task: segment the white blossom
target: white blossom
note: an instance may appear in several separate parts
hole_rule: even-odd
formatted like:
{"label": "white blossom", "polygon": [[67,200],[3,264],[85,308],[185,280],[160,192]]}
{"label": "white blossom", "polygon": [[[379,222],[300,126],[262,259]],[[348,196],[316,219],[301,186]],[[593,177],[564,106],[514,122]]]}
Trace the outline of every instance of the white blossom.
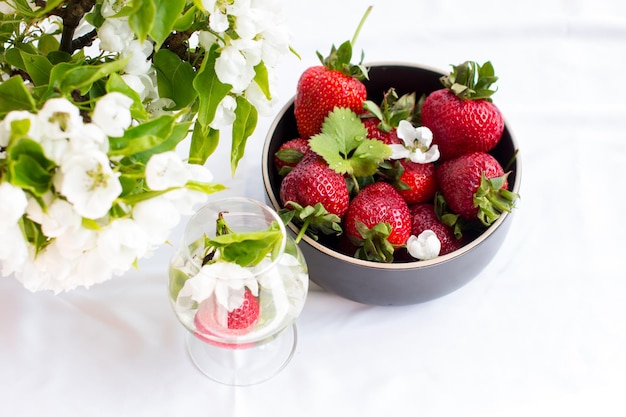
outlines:
{"label": "white blossom", "polygon": [[14,223],[6,227],[0,228],[0,260],[2,265],[1,272],[1,276],[6,277],[13,273],[20,272],[24,266],[28,259],[28,246],[18,223]]}
{"label": "white blossom", "polygon": [[125,130],[130,126],[132,121],[130,107],[133,102],[131,98],[121,93],[113,92],[105,95],[97,101],[93,112],[92,119],[93,123],[100,127],[105,134],[112,137],[118,137],[123,136]]}
{"label": "white blossom", "polygon": [[106,18],[111,17],[120,12],[127,2],[126,0],[103,0],[102,4],[101,11],[102,16]]}
{"label": "white blossom", "polygon": [[0,123],[0,146],[4,147],[8,146],[12,133],[12,121],[29,120],[29,129],[26,136],[36,141],[41,135],[41,131],[38,118],[35,114],[25,111],[10,111]]}
{"label": "white blossom", "polygon": [[105,133],[100,127],[93,123],[86,123],[79,127],[74,135],[69,138],[69,147],[67,148],[69,152],[81,152],[92,149],[98,150],[103,153],[107,153],[109,150],[109,139]]}
{"label": "white blossom", "polygon": [[273,94],[269,100],[256,82],[252,82],[246,91],[246,97],[250,103],[254,106],[260,116],[270,116],[273,114],[273,110],[274,104],[278,102],[278,98],[275,96]]}
{"label": "white blossom", "polygon": [[122,51],[121,58],[128,58],[128,62],[124,68],[124,72],[128,74],[142,75],[147,73],[152,69],[152,64],[149,58],[154,49],[152,43],[146,40],[142,44],[139,40],[134,40]]}
{"label": "white blossom", "polygon": [[106,51],[113,52],[121,52],[129,47],[134,38],[134,34],[127,20],[120,18],[107,18],[98,30],[98,37],[100,41],[100,48]]}
{"label": "white blossom", "polygon": [[196,33],[198,37],[198,42],[200,46],[207,50],[211,49],[211,47],[219,41],[217,37],[215,35],[208,31],[200,31]]}
{"label": "white blossom", "polygon": [[53,98],[46,101],[37,115],[41,133],[45,139],[59,139],[64,140],[78,131],[83,124],[83,120],[77,107],[67,99],[63,98]]}
{"label": "white blossom", "polygon": [[2,182],[0,185],[0,234],[6,228],[18,222],[25,212],[28,203],[26,195],[22,189],[7,182]]}
{"label": "white blossom", "polygon": [[190,174],[181,158],[173,151],[168,151],[160,154],[156,154],[151,157],[146,165],[145,173],[147,186],[152,190],[165,190],[169,188],[184,186],[190,179]]}
{"label": "white blossom", "polygon": [[[255,53],[254,49],[250,45],[243,42],[236,42],[224,48],[215,63],[215,70],[218,78],[222,83],[231,85],[233,93],[238,94],[245,90],[253,79],[255,75],[254,67],[259,61],[260,53]],[[261,44],[255,43],[259,48]]]}
{"label": "white blossom", "polygon": [[425,230],[417,236],[411,235],[407,241],[407,249],[410,255],[419,260],[428,260],[436,258],[439,254],[441,249],[441,243],[436,234],[431,230]]}
{"label": "white blossom", "polygon": [[177,300],[177,307],[186,309],[194,301],[199,303],[209,298],[214,294],[218,303],[223,306],[229,311],[231,311],[240,306],[244,300],[245,290],[247,287],[254,296],[258,296],[258,283],[254,275],[250,270],[235,263],[225,262],[217,262],[210,264],[204,265],[196,275],[188,279],[179,293]]}
{"label": "white blossom", "polygon": [[237,106],[236,99],[230,95],[226,95],[219,104],[216,110],[216,113],[212,122],[209,124],[212,129],[219,130],[225,128],[232,125],[235,119],[235,111]]}
{"label": "white blossom", "polygon": [[437,145],[431,145],[433,139],[433,135],[429,128],[422,126],[416,128],[409,122],[405,120],[399,122],[397,130],[397,134],[404,144],[395,144],[389,145],[392,150],[392,154],[391,159],[403,159],[407,158],[416,163],[429,163],[438,160],[440,155]]}
{"label": "white blossom", "polygon": [[57,198],[55,199],[48,193],[45,212],[35,198],[29,199],[26,211],[28,218],[41,225],[42,231],[45,235],[51,238],[55,238],[65,233],[70,229],[76,229],[80,227],[82,220],[79,214],[75,211],[73,206],[66,200]]}
{"label": "white blossom", "polygon": [[147,253],[149,246],[144,228],[139,225],[132,219],[118,219],[112,222],[98,234],[96,249],[101,259],[109,261],[109,265],[112,271],[118,274],[127,271],[132,265],[135,260],[143,256]]}
{"label": "white blossom", "polygon": [[57,247],[60,254],[66,259],[71,260],[75,260],[82,257],[85,253],[94,249],[97,245],[97,240],[98,232],[87,228],[79,227],[72,227],[67,229],[56,238],[54,242]]}
{"label": "white blossom", "polygon": [[173,202],[164,196],[161,196],[143,201],[137,204],[133,207],[132,216],[137,225],[144,231],[147,241],[151,245],[159,245],[166,242],[171,232],[180,220],[180,213]]}
{"label": "white blossom", "polygon": [[79,215],[91,219],[97,219],[106,215],[112,206],[113,201],[122,193],[122,187],[118,179],[118,175],[111,168],[106,154],[93,150],[82,153],[69,155],[64,159],[60,168],[54,178],[54,184],[57,190],[71,202]]}

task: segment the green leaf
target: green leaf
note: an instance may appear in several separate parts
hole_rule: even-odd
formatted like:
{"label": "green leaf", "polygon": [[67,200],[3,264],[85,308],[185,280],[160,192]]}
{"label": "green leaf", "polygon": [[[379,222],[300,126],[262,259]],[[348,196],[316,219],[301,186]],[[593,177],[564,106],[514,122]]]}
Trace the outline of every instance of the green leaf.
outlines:
{"label": "green leaf", "polygon": [[208,51],[196,76],[193,82],[193,86],[198,94],[199,103],[198,114],[198,121],[206,133],[208,126],[214,119],[218,105],[231,89],[231,86],[220,82],[215,71],[215,63],[218,56],[217,47],[215,46]]}
{"label": "green leaf", "polygon": [[261,231],[242,233],[229,233],[213,237],[214,238],[205,237],[205,247],[219,248],[221,261],[235,263],[243,267],[253,266],[258,264],[262,260],[269,254],[273,252],[275,247],[282,241],[283,235],[276,225],[265,231]]}
{"label": "green leaf", "polygon": [[195,76],[193,68],[189,63],[180,59],[177,55],[170,51],[165,49],[161,49],[154,55],[153,62],[157,72],[157,84],[160,97],[172,99],[176,104],[172,110],[180,109],[186,106],[196,98],[197,94],[193,84]]}
{"label": "green leaf", "polygon": [[219,143],[220,131],[209,128],[206,134],[203,133],[203,129],[199,123],[195,123],[190,145],[189,158],[189,163],[193,164],[204,165],[209,156],[215,151]]}
{"label": "green leaf", "polygon": [[185,186],[187,189],[201,192],[206,194],[210,194],[222,191],[226,189],[224,185],[216,183],[208,183],[192,181],[189,181]]}
{"label": "green leaf", "polygon": [[21,55],[24,66],[33,81],[35,85],[39,86],[48,84],[50,76],[50,73],[53,67],[52,63],[45,57],[40,55],[32,54],[21,51]]}
{"label": "green leaf", "polygon": [[156,43],[156,48],[158,49],[172,31],[176,23],[183,11],[187,0],[154,0],[155,14],[154,21],[149,33],[152,38]]}
{"label": "green leaf", "polygon": [[31,94],[24,84],[23,79],[19,76],[15,76],[1,83],[0,84],[0,116],[3,116],[11,111],[20,110],[34,111],[36,107],[36,103]]}
{"label": "green leaf", "polygon": [[379,223],[370,228],[361,222],[357,222],[356,227],[363,239],[350,239],[358,248],[355,254],[355,258],[376,262],[385,263],[389,263],[393,262],[393,257],[395,250],[392,244],[387,240],[392,230],[391,226],[387,223]]}
{"label": "green leaf", "polygon": [[140,42],[144,42],[147,38],[155,22],[156,16],[156,7],[153,0],[134,0],[132,9],[128,15],[130,27],[138,38]]}
{"label": "green leaf", "polygon": [[258,120],[258,112],[254,106],[242,96],[238,96],[236,99],[237,105],[235,112],[236,117],[232,129],[231,158],[231,172],[233,176],[236,171],[239,161],[243,157],[247,140],[255,130]]}
{"label": "green leaf", "polygon": [[19,224],[23,234],[28,242],[34,245],[35,249],[35,255],[39,253],[45,246],[51,242],[43,232],[42,233],[41,225],[29,219],[25,216],[22,216],[19,221]]}
{"label": "green leaf", "polygon": [[40,144],[30,139],[23,138],[9,148],[8,154],[9,166],[8,176],[10,183],[16,186],[32,192],[35,196],[41,196],[51,188],[53,173],[54,163],[45,157],[43,149]]}
{"label": "green leaf", "polygon": [[60,43],[54,35],[50,34],[45,34],[41,36],[40,35],[37,45],[38,50],[44,55],[46,55],[51,52],[59,50]]}
{"label": "green leaf", "polygon": [[142,124],[127,129],[122,137],[118,138],[110,138],[110,148],[109,155],[114,156],[129,156],[138,153],[147,151],[156,147],[169,137],[173,129],[175,121],[175,117],[170,115],[162,115],[160,117]]}
{"label": "green leaf", "polygon": [[301,229],[295,239],[296,244],[300,241],[303,235],[306,234],[315,240],[318,240],[320,232],[326,235],[339,235],[343,233],[341,225],[341,219],[336,215],[327,211],[323,204],[317,203],[313,206],[306,206],[304,207],[297,203],[292,201],[287,201],[282,209],[278,213],[283,221],[287,223],[291,221]]}
{"label": "green leaf", "polygon": [[374,139],[367,139],[367,131],[357,115],[348,108],[335,108],[324,121],[321,133],[314,136],[309,140],[310,148],[323,157],[331,169],[341,174],[347,174],[355,176],[366,176],[374,174],[381,163],[391,155],[391,148],[382,142]]}
{"label": "green leaf", "polygon": [[190,28],[194,21],[196,12],[198,10],[196,6],[192,6],[181,16],[177,18],[173,29],[177,31],[186,31]]}
{"label": "green leaf", "polygon": [[134,159],[137,161],[147,162],[152,155],[174,150],[178,144],[188,136],[191,122],[178,122],[173,125],[170,133],[167,136],[163,137],[161,142],[157,145],[145,151],[139,152],[134,155]]}
{"label": "green leaf", "polygon": [[267,100],[271,100],[271,95],[269,81],[269,76],[267,68],[264,63],[265,62],[261,62],[254,68],[255,74],[254,80],[260,88],[264,95]]}
{"label": "green leaf", "polygon": [[68,94],[76,89],[89,90],[93,83],[113,73],[121,71],[125,66],[128,59],[121,59],[97,65],[88,66],[75,64],[65,63],[56,65],[52,70],[50,77],[50,81],[51,87],[56,87],[63,93]]}
{"label": "green leaf", "polygon": [[138,120],[148,120],[149,115],[144,106],[138,93],[134,90],[124,81],[120,75],[116,73],[112,73],[106,83],[106,92],[119,92],[129,97],[134,101],[130,108],[132,118]]}

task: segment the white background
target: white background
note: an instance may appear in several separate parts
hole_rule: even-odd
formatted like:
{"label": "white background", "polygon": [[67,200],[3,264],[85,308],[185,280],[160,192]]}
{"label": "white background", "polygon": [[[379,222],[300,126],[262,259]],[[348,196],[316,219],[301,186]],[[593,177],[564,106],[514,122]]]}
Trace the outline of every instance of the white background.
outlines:
{"label": "white background", "polygon": [[[626,155],[626,3],[616,0],[438,1],[410,0],[287,2],[293,45],[302,58],[286,57],[279,74],[280,108],[294,93],[298,77],[306,67],[317,64],[316,49],[325,55],[332,45],[350,39],[367,5],[375,4],[355,46],[356,56],[364,49],[366,62],[394,60],[419,63],[443,69],[466,60],[491,61],[500,78],[495,100],[520,144],[523,168],[521,198],[508,236],[497,258],[474,280],[456,292],[432,302],[407,307],[375,307],[358,304],[312,288],[298,323],[300,339],[295,358],[283,372],[265,384],[246,388],[227,388],[204,378],[193,366],[184,352],[184,332],[171,311],[165,292],[167,264],[174,248],[165,247],[139,265],[141,270],[92,288],[59,295],[26,292],[13,278],[0,279],[0,415],[7,416],[300,416],[374,416],[389,415],[493,417],[575,415],[626,416],[626,405],[621,397],[626,386],[626,260],[623,217],[626,204],[623,166]],[[264,199],[260,169],[262,145],[272,118],[262,119],[235,178],[228,176],[227,148],[211,159],[211,170],[231,189],[219,196],[242,195]]]}

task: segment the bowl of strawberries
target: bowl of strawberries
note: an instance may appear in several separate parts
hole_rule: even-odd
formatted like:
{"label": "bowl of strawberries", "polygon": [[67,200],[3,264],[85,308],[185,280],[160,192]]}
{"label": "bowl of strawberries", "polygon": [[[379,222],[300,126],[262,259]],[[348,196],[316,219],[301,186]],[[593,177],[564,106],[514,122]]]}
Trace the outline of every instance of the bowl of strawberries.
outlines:
{"label": "bowl of strawberries", "polygon": [[491,63],[480,64],[470,61],[453,66],[449,73],[421,65],[406,63],[382,63],[354,66],[332,62],[350,54],[341,53],[342,45],[318,66],[307,69],[300,78],[295,96],[280,111],[268,132],[262,156],[263,179],[268,201],[281,215],[298,242],[307,261],[310,279],[325,290],[354,301],[371,305],[407,305],[433,300],[459,289],[477,276],[496,255],[508,232],[521,181],[521,168],[517,142],[492,99],[496,78]]}

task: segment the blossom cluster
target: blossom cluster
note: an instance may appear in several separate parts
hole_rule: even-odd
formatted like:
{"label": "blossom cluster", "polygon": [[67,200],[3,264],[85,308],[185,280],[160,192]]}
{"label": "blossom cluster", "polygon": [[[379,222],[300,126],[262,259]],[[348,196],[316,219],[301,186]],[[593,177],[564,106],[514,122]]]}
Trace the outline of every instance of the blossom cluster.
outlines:
{"label": "blossom cluster", "polygon": [[[205,200],[207,194],[184,187],[192,179],[209,183],[212,179],[210,171],[203,166],[186,164],[175,151],[153,154],[146,164],[145,175],[147,190],[155,192],[168,191],[129,207],[117,200],[123,191],[119,173],[108,158],[109,144],[107,134],[128,128],[131,122],[130,109],[131,100],[119,93],[109,93],[98,101],[89,123],[84,123],[77,107],[65,98],[49,99],[37,114],[21,111],[10,112],[0,123],[0,147],[6,149],[10,141],[22,136],[21,143],[43,151],[38,157],[48,159],[55,166],[51,189],[41,193],[5,182],[0,182],[0,257],[3,277],[12,273],[31,291],[46,289],[58,291],[101,282],[127,271],[137,259],[148,255],[159,245],[163,244],[182,214],[191,214],[194,205]],[[26,230],[38,230],[47,241],[40,247],[23,238]],[[109,212],[116,205],[121,214],[112,217]],[[0,155],[0,162],[7,162],[7,150]],[[20,125],[29,127],[20,132]],[[17,161],[11,161],[17,170]]]}
{"label": "blossom cluster", "polygon": [[[45,2],[21,0],[0,0],[0,94],[8,99],[0,101],[0,276],[14,275],[29,291],[48,290],[58,292],[99,283],[124,273],[166,241],[172,229],[210,194],[225,188],[212,182],[208,159],[220,140],[220,132],[230,128],[231,168],[234,173],[259,115],[269,115],[276,98],[273,93],[273,70],[289,49],[287,31],[280,0],[52,0]],[[76,28],[69,39],[64,25]],[[74,20],[79,9],[84,12],[79,22]],[[187,138],[191,144],[179,147]]]}

